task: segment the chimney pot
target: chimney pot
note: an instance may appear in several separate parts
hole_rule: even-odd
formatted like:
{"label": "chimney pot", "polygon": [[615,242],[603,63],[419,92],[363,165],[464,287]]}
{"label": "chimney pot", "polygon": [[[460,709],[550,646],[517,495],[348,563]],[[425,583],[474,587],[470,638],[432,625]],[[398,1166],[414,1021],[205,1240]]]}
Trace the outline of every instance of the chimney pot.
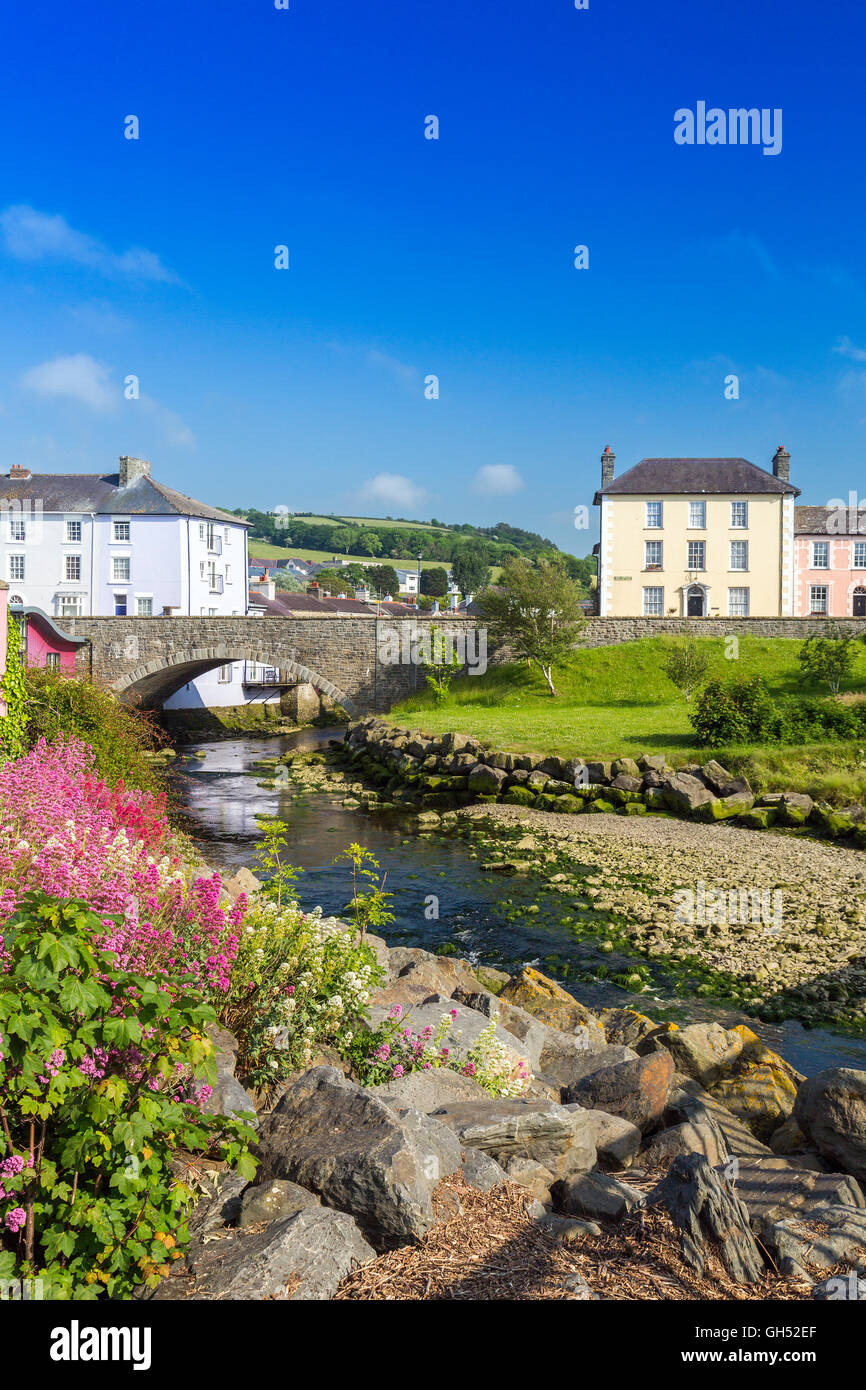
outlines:
{"label": "chimney pot", "polygon": [[31,476],[31,470],[19,464],[14,464],[10,466],[9,479],[28,480]]}
{"label": "chimney pot", "polygon": [[607,444],[601,456],[601,484],[602,488],[608,486],[614,480],[615,454]]}

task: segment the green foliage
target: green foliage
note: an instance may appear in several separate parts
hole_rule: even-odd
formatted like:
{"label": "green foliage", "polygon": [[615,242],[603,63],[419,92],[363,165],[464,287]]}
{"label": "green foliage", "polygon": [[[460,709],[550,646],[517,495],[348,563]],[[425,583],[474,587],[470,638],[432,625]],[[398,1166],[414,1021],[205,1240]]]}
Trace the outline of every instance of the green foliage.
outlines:
{"label": "green foliage", "polygon": [[445,1043],[457,1017],[456,1010],[443,1013],[436,1029],[429,1025],[417,1034],[411,1027],[411,1012],[404,1014],[399,1005],[394,1005],[389,1016],[376,1028],[358,1032],[349,1048],[353,1070],[363,1085],[376,1085],[415,1071],[443,1068],[469,1076],[494,1096],[517,1097],[525,1092],[532,1078],[523,1060],[517,1060],[497,1036],[497,1017],[493,1018],[462,1056],[456,1056],[452,1048]]}
{"label": "green foliage", "polygon": [[[356,843],[352,843],[337,855],[333,863],[348,862],[352,872],[352,898],[346,910],[353,914],[358,939],[362,941],[370,928],[387,926],[395,920],[388,905],[394,895],[384,890],[387,874],[379,875],[380,864],[370,851]],[[363,889],[364,881],[368,884],[369,888]]]}
{"label": "green foliage", "polygon": [[702,744],[717,744],[725,742],[757,742],[777,737],[781,718],[762,677],[740,678],[710,681],[700,693],[689,719]]}
{"label": "green foliage", "polygon": [[448,697],[453,677],[462,670],[462,662],[453,644],[442,630],[431,624],[430,635],[430,661],[424,663],[425,679],[427,686],[433,693],[434,700],[437,706],[441,706]]}
{"label": "green foliage", "polygon": [[354,597],[355,585],[343,570],[328,569],[319,571],[315,577],[322,591],[326,591],[330,594]]}
{"label": "green foliage", "polygon": [[475,594],[486,587],[489,581],[490,571],[487,548],[482,544],[463,545],[454,551],[452,558],[452,577],[462,595]]}
{"label": "green foliage", "polygon": [[7,614],[7,647],[6,670],[0,683],[0,689],[6,708],[6,715],[0,719],[0,749],[7,760],[19,756],[26,750],[27,710],[27,693],[22,656],[22,641],[21,630],[18,623],[11,614]]}
{"label": "green foliage", "polygon": [[[215,1013],[185,980],[161,981],[117,968],[114,954],[97,944],[106,928],[84,903],[29,892],[2,930],[7,969],[0,979],[0,1160],[24,1161],[18,1175],[3,1173],[5,1224],[0,1242],[0,1279],[42,1277],[49,1298],[60,1299],[129,1298],[138,1284],[156,1285],[189,1238],[185,1217],[193,1192],[174,1176],[172,1164],[181,1152],[210,1154],[252,1179],[256,1165],[248,1150],[255,1133],[241,1120],[203,1114],[190,1102],[200,1085],[214,1081],[213,1045],[205,1032]],[[8,1210],[21,1210],[20,1230],[10,1230]]]}
{"label": "green foliage", "polygon": [[538,665],[553,697],[557,693],[552,680],[552,667],[570,655],[585,624],[580,604],[580,590],[560,566],[542,560],[535,568],[522,559],[506,562],[498,588],[485,591],[481,601],[482,613],[494,640],[507,644],[514,654]]}
{"label": "green foliage", "polygon": [[33,746],[41,736],[50,742],[62,734],[80,738],[93,748],[98,772],[111,787],[121,778],[129,786],[155,791],[163,789],[160,772],[147,755],[167,741],[151,714],[118,702],[111,693],[86,678],[69,676],[46,668],[27,668],[24,675],[27,698],[27,747]]}
{"label": "green foliage", "polygon": [[803,643],[799,656],[800,666],[803,672],[827,684],[832,694],[838,694],[843,682],[848,680],[853,670],[856,652],[860,639],[849,633],[843,633],[834,629],[828,637],[811,636]]}
{"label": "green foliage", "polygon": [[671,643],[669,651],[663,664],[664,673],[668,678],[683,694],[687,703],[691,701],[691,696],[705,678],[708,667],[708,656],[704,648],[692,639],[687,638],[683,641]]}
{"label": "green foliage", "polygon": [[423,568],[421,573],[420,588],[421,594],[437,598],[446,596],[448,592],[448,575],[444,567]]}
{"label": "green foliage", "polygon": [[367,582],[380,597],[389,594],[396,600],[399,593],[399,579],[395,569],[389,565],[377,565],[367,568]]}
{"label": "green foliage", "polygon": [[255,858],[257,865],[265,870],[269,876],[262,889],[263,896],[274,898],[279,909],[284,904],[297,904],[296,880],[303,870],[283,862],[282,851],[289,842],[290,828],[286,823],[276,818],[260,817],[263,828],[263,838],[257,849]]}

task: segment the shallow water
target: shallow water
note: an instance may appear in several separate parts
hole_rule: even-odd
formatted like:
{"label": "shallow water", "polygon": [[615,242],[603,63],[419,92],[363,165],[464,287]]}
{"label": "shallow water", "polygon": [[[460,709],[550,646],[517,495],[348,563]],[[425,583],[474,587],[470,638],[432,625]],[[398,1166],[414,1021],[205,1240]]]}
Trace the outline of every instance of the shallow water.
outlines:
{"label": "shallow water", "polygon": [[303,730],[291,735],[266,739],[239,739],[183,745],[171,776],[180,810],[189,818],[187,827],[211,864],[255,867],[255,850],[262,833],[256,814],[274,814],[291,826],[290,862],[304,869],[296,889],[306,910],[319,903],[327,914],[341,915],[351,894],[349,869],[332,863],[339,851],[354,840],[369,849],[382,865],[396,920],[385,934],[390,944],[416,945],[431,950],[444,943],[454,943],[460,955],[511,971],[531,963],[568,986],[588,1005],[641,1008],[652,1001],[681,1009],[684,1020],[717,1019],[726,1025],[747,1021],[767,1044],[807,1075],[833,1065],[866,1069],[866,1041],[820,1029],[807,1030],[796,1020],[775,1025],[695,998],[685,1002],[667,990],[661,976],[651,994],[639,996],[611,984],[575,983],[582,973],[602,962],[614,972],[619,963],[634,965],[634,958],[603,955],[557,920],[564,912],[562,898],[549,900],[538,884],[525,877],[490,875],[471,857],[472,839],[452,834],[419,835],[400,817],[342,807],[340,794],[258,787],[269,772],[249,775],[258,759],[323,746],[341,730]]}

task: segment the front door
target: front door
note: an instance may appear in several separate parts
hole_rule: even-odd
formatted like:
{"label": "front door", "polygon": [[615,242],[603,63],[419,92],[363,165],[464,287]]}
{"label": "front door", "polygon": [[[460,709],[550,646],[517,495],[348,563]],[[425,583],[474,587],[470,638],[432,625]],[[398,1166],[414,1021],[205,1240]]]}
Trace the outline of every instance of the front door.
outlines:
{"label": "front door", "polygon": [[853,600],[853,616],[860,617],[866,617],[866,589],[859,588],[854,591]]}
{"label": "front door", "polygon": [[689,590],[687,598],[687,615],[690,617],[702,617],[704,614],[704,591],[696,587]]}

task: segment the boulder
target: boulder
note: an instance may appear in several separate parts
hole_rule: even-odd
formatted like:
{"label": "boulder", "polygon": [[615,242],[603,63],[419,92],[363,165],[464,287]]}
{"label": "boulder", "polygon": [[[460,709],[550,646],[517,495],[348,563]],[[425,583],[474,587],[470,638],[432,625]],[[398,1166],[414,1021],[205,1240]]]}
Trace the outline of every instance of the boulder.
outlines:
{"label": "boulder", "polygon": [[508,1179],[531,1191],[536,1200],[546,1207],[551,1205],[551,1190],[556,1180],[553,1173],[546,1167],[535,1160],[515,1153],[505,1161],[505,1172]]}
{"label": "boulder", "polygon": [[625,1119],[644,1132],[657,1127],[663,1115],[674,1070],[672,1056],[663,1050],[591,1072],[567,1090],[566,1099],[590,1109],[600,1109]]}
{"label": "boulder", "polygon": [[597,1153],[597,1162],[601,1168],[611,1170],[622,1170],[628,1167],[639,1150],[642,1142],[641,1130],[620,1116],[609,1114],[601,1110],[586,1110],[586,1114]]}
{"label": "boulder", "polygon": [[804,1081],[798,1091],[793,1113],[796,1123],[821,1154],[858,1179],[866,1181],[866,1071],[843,1068],[832,1068],[820,1072]]}
{"label": "boulder", "polygon": [[713,1085],[733,1066],[743,1049],[743,1039],[733,1030],[727,1030],[714,1022],[709,1024],[697,1023],[669,1032],[664,1038],[664,1044],[672,1054],[678,1070],[693,1078],[706,1087]]}
{"label": "boulder", "polygon": [[249,898],[259,892],[263,883],[247,867],[242,866],[227,880],[222,885],[224,889],[233,902],[243,893]]}
{"label": "boulder", "polygon": [[642,778],[638,776],[634,776],[624,773],[620,773],[613,780],[611,784],[612,788],[625,792],[638,793],[641,791],[643,784]]}
{"label": "boulder", "polygon": [[730,1151],[721,1131],[714,1122],[708,1120],[701,1123],[684,1122],[657,1132],[650,1140],[641,1155],[641,1163],[648,1168],[663,1167],[667,1169],[673,1159],[678,1156],[694,1153],[702,1153],[715,1168],[727,1159]]}
{"label": "boulder", "polygon": [[255,1114],[256,1107],[253,1097],[244,1089],[233,1075],[220,1074],[218,1070],[217,1080],[211,1093],[202,1107],[205,1113],[227,1116],[244,1116],[254,1128],[259,1124]]}
{"label": "boulder", "polygon": [[242,1196],[248,1185],[248,1180],[228,1171],[216,1171],[207,1177],[204,1195],[197,1201],[186,1221],[192,1242],[201,1240],[213,1232],[237,1222],[241,1208]]}
{"label": "boulder", "polygon": [[801,1166],[797,1161],[773,1156],[768,1157],[740,1158],[736,1160],[735,1183],[737,1194],[748,1210],[752,1228],[758,1234],[765,1232],[775,1223],[792,1217],[807,1217],[818,1207],[841,1205],[862,1209],[866,1206],[866,1200],[857,1182],[847,1174],[823,1173]]}
{"label": "boulder", "polygon": [[193,1301],[242,1300],[332,1300],[341,1281],[356,1268],[373,1262],[376,1254],[347,1214],[316,1205],[288,1218],[272,1222],[262,1229],[230,1231],[190,1250],[182,1268],[158,1285],[152,1297],[159,1301],[180,1298]]}
{"label": "boulder", "polygon": [[317,1196],[294,1183],[283,1180],[273,1180],[266,1183],[259,1183],[247,1188],[242,1199],[237,1224],[241,1228],[260,1223],[287,1218],[302,1210],[321,1205]]}
{"label": "boulder", "polygon": [[590,1036],[600,1034],[600,1042],[604,1042],[603,1030],[597,1017],[557,983],[531,967],[524,967],[517,975],[513,976],[503,988],[499,997],[518,1006],[552,1028],[571,1033],[581,1029],[587,1029]]}
{"label": "boulder", "polygon": [[613,761],[611,768],[611,776],[615,779],[623,774],[639,780],[641,775],[641,769],[636,761],[629,757],[622,757]]}
{"label": "boulder", "polygon": [[767,1145],[757,1139],[746,1124],[690,1078],[684,1078],[671,1088],[664,1122],[671,1124],[687,1121],[699,1125],[709,1122],[718,1126],[731,1153],[737,1156],[771,1156],[771,1151]]}
{"label": "boulder", "polygon": [[554,1194],[558,1205],[569,1215],[591,1219],[597,1218],[620,1219],[643,1204],[643,1193],[608,1174],[597,1172],[587,1172],[557,1184]]}
{"label": "boulder", "polygon": [[792,1114],[798,1087],[797,1074],[780,1058],[768,1052],[766,1060],[746,1063],[738,1068],[737,1073],[722,1080],[712,1088],[713,1095],[729,1110],[743,1120],[761,1140],[768,1142],[781,1123]]}
{"label": "boulder", "polygon": [[481,763],[477,763],[469,772],[468,785],[470,793],[490,795],[498,793],[507,779],[507,775],[504,770]]}
{"label": "boulder", "polygon": [[510,1099],[490,1099],[487,1103],[457,1102],[441,1107],[433,1113],[433,1119],[453,1131],[463,1148],[481,1148],[504,1166],[514,1154],[533,1159],[548,1168],[555,1176],[591,1169],[597,1159],[591,1128],[583,1114],[552,1102],[532,1102]]}
{"label": "boulder", "polygon": [[702,779],[705,783],[716,795],[720,796],[724,794],[723,789],[733,780],[731,774],[716,759],[711,759],[700,768]]}
{"label": "boulder", "polygon": [[591,761],[586,763],[587,772],[590,785],[608,785],[611,779],[612,763],[603,761]]}
{"label": "boulder", "polygon": [[659,773],[663,773],[669,769],[665,755],[649,755],[643,754],[637,760],[637,765],[639,770],[644,773],[651,771]]}
{"label": "boulder", "polygon": [[462,1155],[462,1172],[465,1183],[483,1191],[487,1191],[506,1182],[509,1178],[505,1171],[489,1154],[478,1148],[467,1148]]}
{"label": "boulder", "polygon": [[412,1109],[428,1115],[441,1106],[456,1101],[486,1101],[490,1094],[474,1079],[459,1072],[442,1067],[425,1070],[417,1070],[368,1088],[368,1094],[375,1096],[394,1110]]}
{"label": "boulder", "polygon": [[667,1209],[680,1233],[683,1258],[702,1277],[704,1273],[708,1254],[712,1252],[721,1259],[730,1276],[737,1282],[757,1282],[764,1274],[764,1263],[749,1226],[748,1214],[742,1202],[701,1153],[675,1157],[667,1175],[647,1198],[647,1205],[662,1205]]}
{"label": "boulder", "polygon": [[805,1217],[791,1217],[775,1223],[766,1233],[766,1244],[784,1275],[800,1278],[809,1278],[809,1266],[820,1269],[832,1268],[846,1262],[866,1271],[866,1210],[841,1205],[815,1206]]}
{"label": "boulder", "polygon": [[779,820],[786,825],[800,825],[809,819],[814,804],[812,798],[806,794],[787,792],[782,795],[779,804]]}
{"label": "boulder", "polygon": [[855,823],[848,815],[824,802],[815,802],[809,816],[810,823],[816,826],[824,834],[831,838],[841,838],[852,834],[855,828]]}
{"label": "boulder", "polygon": [[440,1179],[458,1170],[461,1163],[460,1147],[450,1130],[411,1109],[396,1111],[331,1068],[319,1067],[301,1074],[262,1124],[257,1151],[260,1161],[259,1184],[278,1178],[295,1182],[320,1196],[327,1205],[352,1214],[375,1249],[383,1250],[419,1240],[434,1223],[431,1195]]}
{"label": "boulder", "polygon": [[713,794],[697,777],[682,772],[674,775],[663,788],[664,801],[676,814],[691,815],[700,807],[713,799]]}
{"label": "boulder", "polygon": [[452,997],[470,1009],[482,1014],[488,1019],[496,1019],[507,1032],[520,1041],[529,1065],[534,1072],[537,1068],[548,1030],[545,1025],[524,1010],[499,996],[485,990],[479,990],[476,984],[474,989],[457,988]]}

